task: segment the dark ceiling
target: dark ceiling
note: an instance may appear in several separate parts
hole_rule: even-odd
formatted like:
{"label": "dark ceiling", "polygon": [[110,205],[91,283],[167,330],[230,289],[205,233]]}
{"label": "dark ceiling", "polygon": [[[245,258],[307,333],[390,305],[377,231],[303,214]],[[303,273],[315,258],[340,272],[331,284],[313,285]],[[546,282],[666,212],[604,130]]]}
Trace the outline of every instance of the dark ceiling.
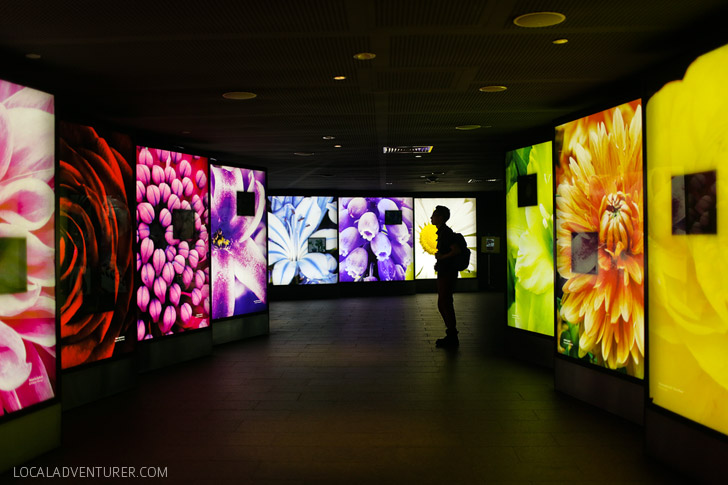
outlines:
{"label": "dark ceiling", "polygon": [[[56,95],[59,115],[85,116],[158,137],[192,152],[225,152],[268,169],[270,189],[344,189],[426,191],[483,191],[502,187],[501,175],[504,150],[517,134],[529,144],[524,133],[546,133],[554,121],[611,100],[624,78],[642,79],[657,67],[696,48],[696,37],[717,29],[705,27],[726,14],[726,0],[597,1],[577,0],[457,0],[443,1],[411,0],[175,1],[171,0],[91,1],[4,0],[0,9],[0,78],[35,81]],[[563,24],[527,30],[513,25],[513,18],[532,11],[556,11],[567,15]],[[382,146],[434,145],[433,152],[418,158],[411,154],[382,154]],[[244,91],[257,93],[256,99],[241,101],[223,99],[223,92]],[[478,90],[485,85],[507,85],[505,92],[485,93]],[[377,58],[363,62],[352,57],[359,52],[374,52]],[[426,185],[423,176],[440,171],[439,183]],[[480,129],[460,132],[455,125],[480,124]],[[569,38],[567,45],[553,45],[556,38]],[[28,53],[39,54],[41,59],[26,59]],[[468,185],[470,178],[483,181]],[[314,153],[304,157],[293,152]]]}

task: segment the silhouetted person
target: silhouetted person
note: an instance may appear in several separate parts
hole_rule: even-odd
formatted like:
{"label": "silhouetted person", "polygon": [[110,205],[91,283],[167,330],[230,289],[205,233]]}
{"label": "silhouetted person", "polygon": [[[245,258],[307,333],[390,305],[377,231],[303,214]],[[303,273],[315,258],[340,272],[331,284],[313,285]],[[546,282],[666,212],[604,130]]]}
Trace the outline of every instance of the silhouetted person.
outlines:
{"label": "silhouetted person", "polygon": [[442,316],[446,327],[446,337],[436,340],[436,347],[455,348],[459,346],[458,332],[456,326],[456,319],[453,300],[454,287],[458,276],[458,271],[455,267],[455,256],[459,254],[461,250],[454,236],[454,231],[445,224],[450,219],[450,212],[447,207],[437,205],[431,217],[431,223],[437,227],[437,246],[435,270],[437,274],[438,304],[438,309]]}

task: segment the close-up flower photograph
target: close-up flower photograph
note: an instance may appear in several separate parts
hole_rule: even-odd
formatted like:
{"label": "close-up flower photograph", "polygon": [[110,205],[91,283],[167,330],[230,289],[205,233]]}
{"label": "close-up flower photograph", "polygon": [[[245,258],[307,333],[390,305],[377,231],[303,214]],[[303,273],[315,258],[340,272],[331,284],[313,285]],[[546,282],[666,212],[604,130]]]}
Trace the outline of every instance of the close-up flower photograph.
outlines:
{"label": "close-up flower photograph", "polygon": [[[212,270],[212,318],[217,319],[267,310],[266,262],[267,254],[265,172],[229,166],[211,165],[210,169]],[[237,197],[240,192],[250,194],[253,204],[244,204],[244,199]]]}
{"label": "close-up flower photograph", "polygon": [[642,114],[641,101],[637,100],[557,127],[555,153],[560,154],[556,162],[556,261],[558,276],[556,288],[557,308],[557,344],[560,353],[640,379],[644,377],[645,344],[644,333],[644,221],[642,159]]}
{"label": "close-up flower photograph", "polygon": [[[554,336],[553,310],[554,306],[553,207],[552,160],[552,142],[546,142],[506,152],[506,218],[507,240],[507,280],[506,295],[509,326],[549,336]],[[536,196],[535,205],[519,206],[519,179],[530,174],[536,174]]]}
{"label": "close-up flower photograph", "polygon": [[274,285],[293,285],[334,284],[338,282],[338,210],[336,197],[269,196],[269,236],[268,241],[270,282]]}
{"label": "close-up flower photograph", "polygon": [[[650,395],[657,405],[728,435],[728,415],[724,405],[728,400],[728,322],[726,283],[728,271],[728,199],[725,191],[728,186],[727,156],[728,136],[724,114],[728,108],[728,98],[714,96],[725,89],[725,80],[728,75],[728,47],[722,47],[700,57],[691,64],[682,79],[666,85],[647,102],[647,180],[649,220],[648,246],[650,258],[649,313]],[[711,208],[715,218],[709,232],[697,216],[694,223],[686,224],[691,212],[709,213]],[[685,182],[681,192],[682,211],[677,209],[675,187],[677,179]],[[700,195],[691,201],[690,192]]]}
{"label": "close-up flower photograph", "polygon": [[55,245],[54,162],[55,156],[54,97],[47,93],[9,82],[0,80],[0,195],[0,311],[0,416],[18,411],[54,398],[57,391],[56,295],[54,262],[56,250]]}
{"label": "close-up flower photograph", "polygon": [[[340,197],[339,202],[338,226],[339,230],[339,282],[402,281],[414,279],[413,263],[413,197]],[[388,219],[388,213],[401,214],[395,219]]]}
{"label": "close-up flower photograph", "polygon": [[[434,268],[436,261],[435,254],[437,250],[437,227],[429,220],[436,206],[440,205],[448,207],[451,215],[446,224],[456,233],[462,234],[469,249],[473,252],[477,249],[477,239],[476,198],[467,198],[445,197],[443,198],[415,198],[415,226],[414,245],[415,279],[435,279],[437,274]],[[471,256],[469,266],[458,274],[460,278],[477,278],[477,258]]]}
{"label": "close-up flower photograph", "polygon": [[137,151],[136,178],[136,242],[138,246],[136,257],[136,300],[138,309],[137,339],[141,341],[210,326],[210,274],[208,247],[209,234],[208,189],[208,162],[206,158],[170,151],[138,146]]}
{"label": "close-up flower photograph", "polygon": [[90,126],[61,122],[59,126],[59,162],[61,170],[57,179],[60,204],[59,222],[61,227],[59,250],[61,276],[57,295],[62,300],[61,317],[61,362],[64,369],[132,352],[136,338],[135,315],[133,301],[134,252],[133,247],[134,234],[130,208],[134,201],[129,199],[134,190],[135,147],[129,137],[113,133],[103,134]]}

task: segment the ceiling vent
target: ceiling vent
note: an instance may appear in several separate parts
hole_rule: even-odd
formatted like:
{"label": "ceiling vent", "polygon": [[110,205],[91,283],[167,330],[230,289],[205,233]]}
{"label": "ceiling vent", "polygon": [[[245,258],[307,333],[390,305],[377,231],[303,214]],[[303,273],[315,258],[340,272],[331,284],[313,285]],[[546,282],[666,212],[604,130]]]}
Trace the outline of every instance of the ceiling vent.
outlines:
{"label": "ceiling vent", "polygon": [[383,154],[399,153],[403,153],[407,154],[418,153],[418,154],[425,153],[431,153],[433,146],[409,146],[387,147],[383,147]]}

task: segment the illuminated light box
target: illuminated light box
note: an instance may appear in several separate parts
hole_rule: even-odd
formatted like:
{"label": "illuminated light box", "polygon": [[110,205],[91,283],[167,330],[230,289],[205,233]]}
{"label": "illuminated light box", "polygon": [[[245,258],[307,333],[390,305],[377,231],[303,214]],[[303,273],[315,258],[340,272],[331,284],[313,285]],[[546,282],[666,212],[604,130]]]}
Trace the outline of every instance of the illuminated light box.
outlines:
{"label": "illuminated light box", "polygon": [[[344,282],[400,281],[413,279],[413,198],[377,197],[346,197],[339,200],[339,281]],[[386,211],[402,211],[402,222],[397,224],[386,224]]]}
{"label": "illuminated light box", "polygon": [[556,127],[555,161],[556,211],[556,258],[557,346],[560,354],[622,374],[641,379],[644,375],[644,285],[642,117],[641,100],[637,100]]}
{"label": "illuminated light box", "polygon": [[61,309],[61,362],[64,369],[99,361],[132,352],[136,338],[136,319],[132,302],[134,293],[133,282],[135,254],[133,250],[134,232],[130,205],[134,204],[134,186],[135,147],[128,136],[101,132],[92,127],[63,122],[59,126],[59,160],[58,188],[60,204],[60,261],[61,277],[58,291],[63,305]]}
{"label": "illuminated light box", "polygon": [[0,80],[0,234],[0,359],[0,421],[13,417],[17,412],[55,399],[57,391],[57,380],[55,268],[55,196],[54,192],[55,134],[54,99],[52,95],[16,84]]}
{"label": "illuminated light box", "polygon": [[436,261],[435,256],[437,244],[437,229],[429,220],[437,205],[446,206],[450,211],[450,218],[446,223],[454,232],[462,234],[471,253],[469,267],[459,273],[459,278],[477,278],[477,262],[476,249],[477,245],[476,216],[476,198],[415,198],[415,234],[414,243],[415,279],[433,279],[438,276],[434,268]]}
{"label": "illuminated light box", "polygon": [[508,326],[549,336],[554,336],[554,292],[553,223],[552,142],[546,142],[506,152],[507,285],[506,292]]}
{"label": "illuminated light box", "polygon": [[210,290],[208,192],[208,158],[170,151],[137,146],[136,185],[137,208],[136,213],[138,251],[136,259],[137,340],[146,340],[208,327],[210,322]]}
{"label": "illuminated light box", "polygon": [[647,166],[649,278],[649,395],[653,404],[728,436],[728,252],[728,172],[725,155],[728,138],[725,122],[728,100],[725,85],[728,78],[728,45],[697,58],[688,68],[683,79],[667,84],[648,101],[646,110],[647,130]]}
{"label": "illuminated light box", "polygon": [[338,280],[338,208],[336,198],[323,196],[296,197],[292,196],[269,196],[269,235],[268,239],[269,259],[269,272],[270,282],[274,285],[336,284]]}
{"label": "illuminated light box", "polygon": [[267,284],[266,280],[267,262],[266,199],[266,175],[265,171],[218,165],[211,165],[211,229],[213,233],[212,246],[212,319],[225,318],[267,310]]}

